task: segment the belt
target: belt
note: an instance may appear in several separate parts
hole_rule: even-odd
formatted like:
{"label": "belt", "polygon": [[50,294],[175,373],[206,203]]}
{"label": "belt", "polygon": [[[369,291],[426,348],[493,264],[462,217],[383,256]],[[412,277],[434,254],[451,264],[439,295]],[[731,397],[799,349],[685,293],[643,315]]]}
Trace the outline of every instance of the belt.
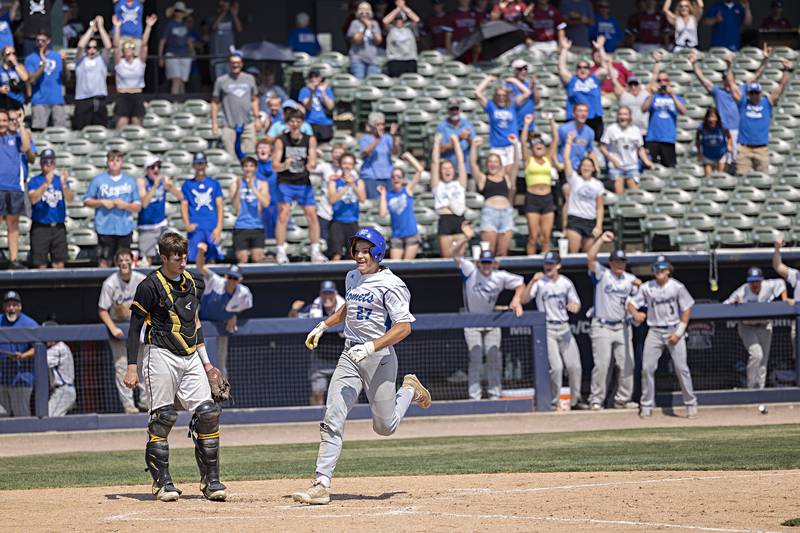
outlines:
{"label": "belt", "polygon": [[602,325],[619,325],[623,323],[623,322],[624,321],[620,320],[613,321],[596,318],[597,322]]}
{"label": "belt", "polygon": [[559,325],[567,323],[567,321],[560,321],[546,320],[547,324],[558,325]]}
{"label": "belt", "polygon": [[763,144],[759,145],[745,144],[740,145],[742,146],[753,149],[767,147],[767,145]]}
{"label": "belt", "polygon": [[56,385],[51,389],[54,390],[63,387],[74,387],[74,384],[59,384],[61,385]]}
{"label": "belt", "polygon": [[46,223],[32,222],[32,226],[47,227],[63,227],[66,225],[63,223],[54,222],[50,223]]}
{"label": "belt", "polygon": [[676,324],[670,325],[659,325],[649,326],[650,328],[659,329],[673,329],[677,327],[678,326],[677,322]]}

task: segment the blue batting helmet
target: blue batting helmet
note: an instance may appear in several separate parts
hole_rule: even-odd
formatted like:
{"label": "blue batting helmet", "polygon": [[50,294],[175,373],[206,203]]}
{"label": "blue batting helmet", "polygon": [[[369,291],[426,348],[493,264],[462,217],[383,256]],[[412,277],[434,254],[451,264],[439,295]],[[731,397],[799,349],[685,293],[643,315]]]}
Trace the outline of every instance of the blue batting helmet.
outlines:
{"label": "blue batting helmet", "polygon": [[381,262],[384,257],[386,250],[386,243],[385,239],[377,229],[370,227],[365,227],[358,230],[350,239],[349,248],[351,257],[354,257],[354,246],[356,241],[360,239],[368,242],[373,245],[369,252],[377,262]]}

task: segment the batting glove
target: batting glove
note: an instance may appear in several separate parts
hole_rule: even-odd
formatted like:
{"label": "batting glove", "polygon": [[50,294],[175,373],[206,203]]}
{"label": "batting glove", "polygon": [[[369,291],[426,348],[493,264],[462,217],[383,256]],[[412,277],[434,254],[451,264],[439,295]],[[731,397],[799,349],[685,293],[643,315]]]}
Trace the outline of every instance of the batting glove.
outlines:
{"label": "batting glove", "polygon": [[374,343],[371,341],[366,343],[357,345],[351,347],[348,352],[348,356],[353,362],[358,363],[375,352]]}
{"label": "batting glove", "polygon": [[318,344],[320,338],[323,334],[328,328],[327,324],[323,321],[320,321],[308,335],[305,344],[310,351],[316,348]]}

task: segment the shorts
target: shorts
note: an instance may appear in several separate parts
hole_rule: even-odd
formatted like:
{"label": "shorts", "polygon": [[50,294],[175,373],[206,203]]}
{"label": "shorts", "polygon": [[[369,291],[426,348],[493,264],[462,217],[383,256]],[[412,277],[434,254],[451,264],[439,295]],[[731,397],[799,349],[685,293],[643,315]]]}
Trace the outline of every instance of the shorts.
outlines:
{"label": "shorts", "polygon": [[196,260],[199,244],[203,243],[207,245],[207,250],[205,255],[206,261],[214,261],[224,259],[224,255],[219,245],[213,242],[212,238],[213,229],[206,229],[198,228],[193,231],[188,233],[188,262],[195,262]]}
{"label": "shorts", "polygon": [[89,125],[97,125],[108,126],[108,116],[105,96],[97,96],[84,99],[76,100],[72,119],[72,130],[80,130]]}
{"label": "shorts", "polygon": [[623,178],[626,179],[633,179],[638,183],[640,175],[638,168],[626,169],[615,168],[609,167],[608,171],[609,175],[609,179],[614,180]]}
{"label": "shorts", "polygon": [[311,184],[299,185],[294,185],[282,183],[279,183],[277,187],[278,197],[277,199],[278,203],[286,203],[291,204],[295,199],[300,206],[315,206],[316,204],[313,187]]}
{"label": "shorts", "polygon": [[542,215],[555,212],[556,208],[553,194],[549,193],[545,195],[538,195],[526,192],[525,197],[524,213],[536,213]]}
{"label": "shorts", "polygon": [[655,141],[645,141],[645,147],[648,151],[651,159],[654,163],[658,163],[666,167],[675,167],[677,163],[676,150],[675,144],[671,143]]}
{"label": "shorts", "polygon": [[717,165],[728,157],[727,153],[721,157],[717,159],[713,159],[703,156],[702,160],[702,164],[715,166]]}
{"label": "shorts", "polygon": [[386,62],[386,71],[388,76],[393,77],[398,77],[405,73],[417,73],[417,60],[391,60]]}
{"label": "shorts", "polygon": [[336,221],[332,221],[329,228],[329,238],[327,251],[330,258],[336,255],[348,256],[346,248],[350,238],[359,230],[357,222],[349,223]]}
{"label": "shorts", "polygon": [[571,215],[568,215],[567,224],[567,229],[572,230],[580,234],[584,238],[593,238],[592,232],[596,224],[596,220],[591,220]]}
{"label": "shorts", "polygon": [[132,233],[125,235],[102,235],[98,234],[97,256],[98,260],[105,260],[111,262],[117,250],[125,248],[130,249],[132,242]]}
{"label": "shorts", "polygon": [[115,100],[114,116],[118,118],[122,117],[127,118],[143,118],[145,114],[144,102],[142,93],[118,93]]}
{"label": "shorts", "polygon": [[175,57],[168,53],[166,53],[165,66],[166,77],[168,80],[179,79],[186,83],[190,77],[192,59],[188,57]]}
{"label": "shorts", "polygon": [[32,105],[32,122],[31,126],[33,130],[44,130],[48,125],[51,118],[53,126],[60,127],[67,127],[68,122],[64,104],[46,105]]}
{"label": "shorts", "polygon": [[503,233],[514,230],[514,209],[511,207],[499,209],[488,206],[483,206],[481,213],[481,218],[480,231]]}
{"label": "shorts", "polygon": [[138,249],[140,257],[158,258],[159,254],[158,249],[158,242],[161,236],[170,229],[166,223],[163,226],[147,229],[138,228]]}
{"label": "shorts", "polygon": [[21,191],[0,190],[0,216],[9,215],[20,215],[25,213],[25,193]]}
{"label": "shorts", "polygon": [[421,241],[418,234],[415,234],[410,236],[404,237],[392,237],[390,241],[390,249],[398,249],[402,250],[409,246],[419,245]]}
{"label": "shorts", "polygon": [[317,139],[318,143],[327,143],[333,138],[334,132],[332,125],[312,125],[312,128],[314,136]]}
{"label": "shorts", "polygon": [[68,251],[65,225],[62,223],[53,225],[47,224],[40,224],[33,222],[31,228],[30,233],[31,261],[34,266],[41,266],[50,263],[65,263],[68,258]]}
{"label": "shorts", "polygon": [[259,228],[260,229],[233,229],[233,245],[235,251],[249,250],[253,249],[264,248],[264,230]]}
{"label": "shorts", "polygon": [[462,225],[465,220],[463,216],[451,214],[443,214],[439,215],[437,235],[457,235],[462,233]]}
{"label": "shorts", "polygon": [[504,166],[508,166],[513,164],[514,158],[514,145],[508,145],[510,146],[495,148],[491,148],[490,151],[491,154],[495,154],[499,156],[503,165]]}

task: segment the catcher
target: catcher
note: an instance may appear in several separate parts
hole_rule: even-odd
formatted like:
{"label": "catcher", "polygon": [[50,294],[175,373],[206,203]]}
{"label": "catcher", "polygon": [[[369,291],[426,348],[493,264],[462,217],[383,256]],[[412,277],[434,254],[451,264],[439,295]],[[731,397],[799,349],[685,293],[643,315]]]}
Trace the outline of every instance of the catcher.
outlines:
{"label": "catcher", "polygon": [[[174,405],[178,403],[192,413],[190,432],[195,445],[195,455],[200,472],[202,493],[209,500],[222,501],[226,499],[225,486],[219,480],[219,417],[222,410],[218,403],[228,398],[229,386],[219,370],[211,365],[206,351],[198,314],[199,302],[204,290],[203,280],[186,272],[188,241],[175,232],[167,232],[159,239],[158,248],[163,267],[149,274],[138,286],[131,307],[132,314],[127,342],[128,364],[124,382],[127,387],[134,388],[140,380],[144,383],[150,403],[149,407],[148,438],[145,457],[147,467],[153,478],[153,493],[159,501],[176,501],[182,492],[174,486],[169,471],[169,448],[167,438],[179,415]],[[144,339],[142,368],[137,370],[137,357],[140,345],[140,338]],[[144,336],[140,337],[143,326]]]}

